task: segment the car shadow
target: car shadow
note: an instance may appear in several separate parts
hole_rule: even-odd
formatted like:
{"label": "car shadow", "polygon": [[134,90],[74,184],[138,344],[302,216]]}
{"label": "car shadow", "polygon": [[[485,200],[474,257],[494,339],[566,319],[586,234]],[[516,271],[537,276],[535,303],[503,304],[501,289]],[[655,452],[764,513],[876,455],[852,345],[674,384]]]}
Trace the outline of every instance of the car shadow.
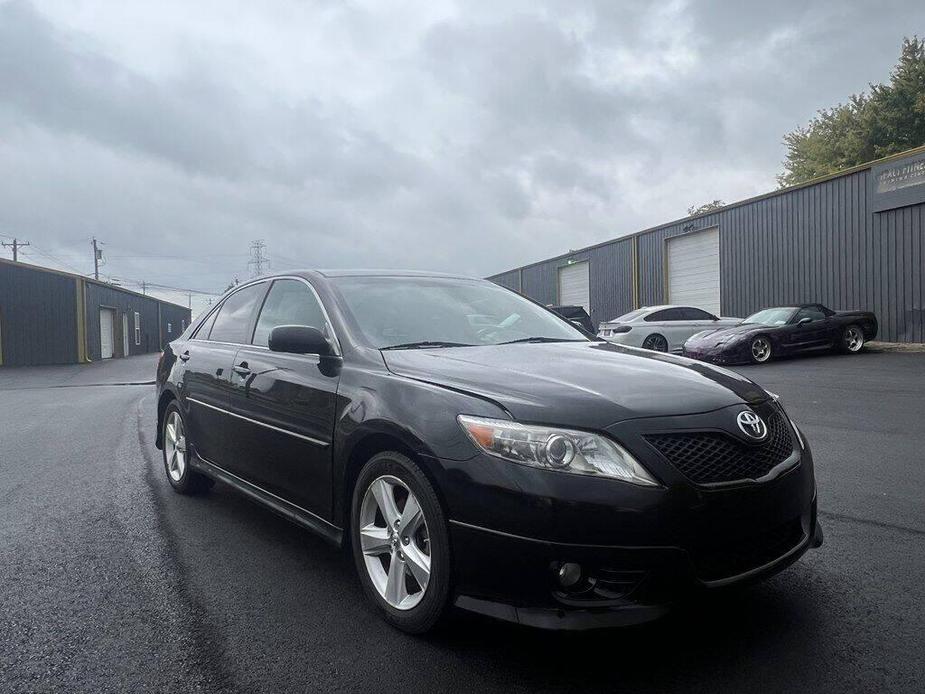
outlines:
{"label": "car shadow", "polygon": [[[228,529],[235,524],[237,535],[246,534],[252,550],[275,554],[274,566],[289,567],[285,581],[310,586],[314,598],[300,641],[319,638],[310,620],[324,620],[327,640],[357,645],[386,643],[385,651],[397,649],[411,659],[418,653],[416,682],[439,682],[447,676],[446,665],[451,662],[456,676],[494,685],[516,683],[518,689],[543,690],[631,688],[652,691],[697,689],[696,682],[706,691],[741,691],[748,681],[741,669],[746,666],[750,678],[775,659],[778,665],[793,660],[794,684],[806,680],[806,671],[813,667],[813,643],[818,639],[817,626],[825,621],[818,611],[831,602],[808,566],[799,563],[764,583],[681,604],[664,619],[640,626],[580,632],[551,632],[506,623],[454,609],[436,632],[414,637],[390,628],[366,602],[350,555],[240,497],[232,490],[218,483],[208,498],[206,513]],[[295,624],[307,608],[285,585],[274,582],[262,585],[262,599]],[[358,678],[379,656],[367,654],[365,663],[355,665]],[[726,674],[717,681],[717,670]]]}

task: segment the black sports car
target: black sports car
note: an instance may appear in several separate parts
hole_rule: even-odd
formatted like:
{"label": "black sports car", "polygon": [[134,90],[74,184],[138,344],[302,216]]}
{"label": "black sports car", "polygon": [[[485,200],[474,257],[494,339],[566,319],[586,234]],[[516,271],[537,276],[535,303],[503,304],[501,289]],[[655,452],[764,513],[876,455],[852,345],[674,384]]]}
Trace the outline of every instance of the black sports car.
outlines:
{"label": "black sports car", "polygon": [[582,306],[568,305],[551,305],[548,308],[590,334],[595,335],[596,331],[593,323],[589,315]]}
{"label": "black sports car", "polygon": [[866,311],[835,311],[816,303],[764,309],[750,316],[737,326],[704,331],[694,335],[684,343],[683,356],[721,364],[744,363],[765,363],[774,357],[824,349],[835,349],[847,353],[858,353],[866,342],[875,338],[878,330],[878,323],[874,314]]}

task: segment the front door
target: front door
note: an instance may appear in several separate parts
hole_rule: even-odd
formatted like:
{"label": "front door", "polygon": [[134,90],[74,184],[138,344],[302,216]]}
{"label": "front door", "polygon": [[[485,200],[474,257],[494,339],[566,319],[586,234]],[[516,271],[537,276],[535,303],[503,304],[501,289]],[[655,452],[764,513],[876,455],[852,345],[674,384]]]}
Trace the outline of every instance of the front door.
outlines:
{"label": "front door", "polygon": [[306,325],[316,327],[330,336],[331,332],[316,295],[304,281],[293,279],[277,279],[268,293],[255,328],[252,344],[239,349],[234,360],[232,379],[231,409],[237,418],[229,432],[229,449],[235,469],[243,471],[243,476],[254,484],[323,518],[329,518],[331,513],[332,465],[332,442],[335,414],[335,403],[340,367],[340,361],[311,355],[301,355],[273,352],[268,349],[268,338],[272,329],[280,325]]}
{"label": "front door", "polygon": [[[826,320],[826,315],[819,309],[812,307],[805,307],[798,310],[792,320],[794,325],[789,334],[791,347],[798,350],[811,349],[827,345],[829,341],[828,337],[829,325]],[[810,319],[801,325],[800,320]]]}

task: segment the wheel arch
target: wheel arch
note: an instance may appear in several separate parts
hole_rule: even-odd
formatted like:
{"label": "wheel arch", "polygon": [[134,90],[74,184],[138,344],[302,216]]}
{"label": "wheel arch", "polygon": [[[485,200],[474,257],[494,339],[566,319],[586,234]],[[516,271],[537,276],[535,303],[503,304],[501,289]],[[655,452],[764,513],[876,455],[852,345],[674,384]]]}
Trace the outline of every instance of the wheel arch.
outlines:
{"label": "wheel arch", "polygon": [[426,462],[435,457],[424,444],[412,434],[398,427],[383,422],[367,427],[354,433],[342,454],[343,472],[340,478],[339,489],[335,489],[334,508],[334,516],[345,531],[344,536],[345,545],[349,540],[350,511],[355,485],[362,467],[374,456],[379,453],[392,451],[403,455],[414,461],[434,489],[442,505],[446,509],[446,503],[431,466]]}

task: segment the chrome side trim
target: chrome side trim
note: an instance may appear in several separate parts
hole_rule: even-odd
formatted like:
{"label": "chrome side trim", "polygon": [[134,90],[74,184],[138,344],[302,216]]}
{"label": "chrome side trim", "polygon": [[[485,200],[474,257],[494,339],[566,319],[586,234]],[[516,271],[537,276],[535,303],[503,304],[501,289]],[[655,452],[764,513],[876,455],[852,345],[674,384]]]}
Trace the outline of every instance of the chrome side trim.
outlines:
{"label": "chrome side trim", "polygon": [[328,447],[330,443],[288,430],[244,416],[226,409],[213,405],[191,397],[187,397],[186,400],[199,405],[248,422],[304,440],[320,447]]}

